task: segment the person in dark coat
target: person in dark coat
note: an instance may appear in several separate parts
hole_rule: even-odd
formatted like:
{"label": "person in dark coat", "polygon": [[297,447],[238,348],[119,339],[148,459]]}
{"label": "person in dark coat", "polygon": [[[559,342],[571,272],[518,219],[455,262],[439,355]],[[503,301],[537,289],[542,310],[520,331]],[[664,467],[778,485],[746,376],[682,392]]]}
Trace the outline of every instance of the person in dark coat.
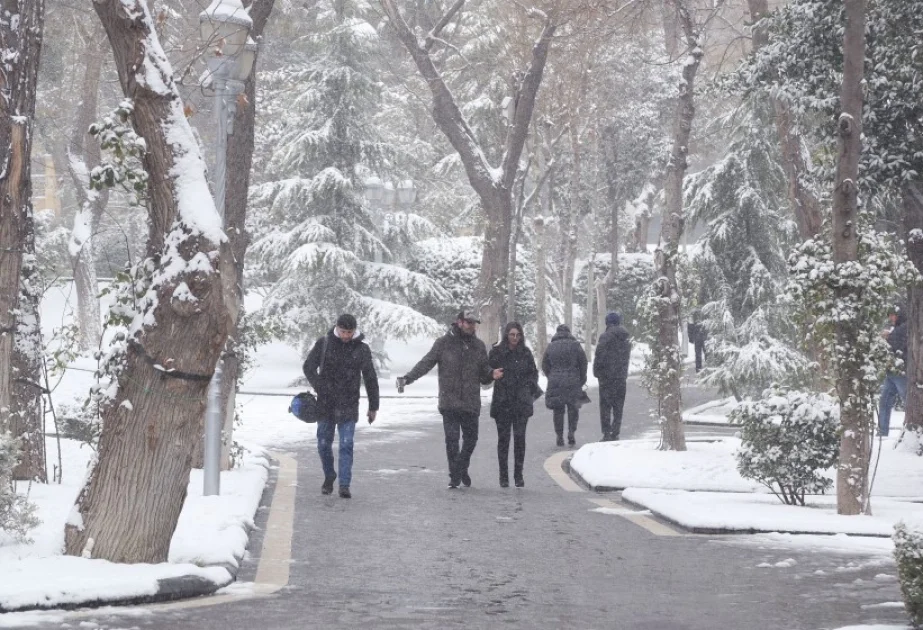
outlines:
{"label": "person in dark coat", "polygon": [[318,406],[325,419],[317,422],[317,446],[325,477],[322,487],[322,494],[331,494],[336,476],[332,446],[335,430],[339,435],[339,497],[351,498],[350,486],[353,457],[355,431],[359,415],[360,379],[364,382],[368,400],[368,420],[370,424],[375,420],[379,406],[379,385],[370,348],[363,340],[365,336],[356,333],[357,323],[355,317],[349,314],[339,315],[335,326],[325,336],[318,339],[310,351],[303,366],[304,375],[317,394]]}
{"label": "person in dark coat", "polygon": [[488,360],[491,367],[503,369],[503,377],[495,383],[490,413],[497,425],[498,437],[499,484],[505,488],[509,486],[508,461],[511,431],[514,443],[514,482],[516,487],[524,487],[523,467],[526,445],[526,429],[529,418],[533,415],[533,403],[540,391],[538,384],[538,373],[533,354],[525,344],[523,329],[517,321],[506,324],[503,337],[490,351]]}
{"label": "person in dark coat", "polygon": [[694,346],[695,364],[695,371],[698,372],[702,369],[705,356],[705,342],[707,338],[707,332],[702,321],[702,312],[697,309],[692,312],[692,321],[687,324],[687,333],[689,341]]}
{"label": "person in dark coat", "polygon": [[[470,460],[478,439],[478,424],[481,406],[480,385],[490,383],[503,377],[503,370],[490,368],[485,343],[475,336],[476,326],[480,321],[471,311],[461,310],[448,332],[436,341],[429,352],[404,376],[397,379],[398,392],[403,391],[404,386],[412,383],[438,365],[439,400],[438,408],[443,417],[449,474],[449,489],[455,489],[461,484],[470,488],[471,479],[468,471]],[[459,449],[460,436],[464,443]]]}
{"label": "person in dark coat", "polygon": [[[898,396],[906,405],[907,393],[907,382],[906,371],[903,365],[898,369],[887,372],[880,394],[879,415],[878,419],[879,433],[882,437],[888,436],[891,411]],[[881,333],[886,340],[892,353],[898,359],[906,362],[908,337],[906,316],[903,307],[894,307],[889,314],[889,318],[892,328]]]}
{"label": "person in dark coat", "polygon": [[606,315],[606,331],[600,336],[593,361],[593,372],[599,381],[600,413],[603,441],[619,440],[623,409],[625,399],[631,347],[630,335],[626,329],[621,326],[621,317],[619,313],[611,312]]}
{"label": "person in dark coat", "polygon": [[549,378],[545,396],[546,406],[553,411],[554,426],[557,437],[557,446],[563,446],[564,413],[566,408],[568,420],[568,445],[575,445],[575,433],[579,417],[579,404],[584,394],[583,389],[587,379],[588,360],[582,346],[571,333],[569,327],[563,324],[558,326],[556,332],[548,346],[542,360],[542,372]]}

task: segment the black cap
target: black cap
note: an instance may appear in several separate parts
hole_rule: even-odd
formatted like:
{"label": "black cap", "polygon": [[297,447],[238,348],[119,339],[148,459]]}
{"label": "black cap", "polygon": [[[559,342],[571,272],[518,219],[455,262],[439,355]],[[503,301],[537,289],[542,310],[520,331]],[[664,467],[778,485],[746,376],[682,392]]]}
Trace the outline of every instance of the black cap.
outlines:
{"label": "black cap", "polygon": [[481,323],[480,320],[475,312],[469,309],[463,309],[459,311],[456,320],[463,320],[475,323]]}
{"label": "black cap", "polygon": [[357,326],[357,319],[352,315],[347,313],[339,316],[336,322],[336,326],[343,330],[356,330]]}

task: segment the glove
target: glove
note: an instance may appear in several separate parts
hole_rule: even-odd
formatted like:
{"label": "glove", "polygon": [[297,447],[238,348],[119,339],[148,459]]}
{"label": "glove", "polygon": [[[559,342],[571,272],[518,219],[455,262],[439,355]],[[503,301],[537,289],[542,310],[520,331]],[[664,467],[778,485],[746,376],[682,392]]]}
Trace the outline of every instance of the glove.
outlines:
{"label": "glove", "polygon": [[404,392],[404,388],[406,384],[406,378],[404,377],[398,377],[396,380],[396,385],[397,391],[398,393],[402,393]]}

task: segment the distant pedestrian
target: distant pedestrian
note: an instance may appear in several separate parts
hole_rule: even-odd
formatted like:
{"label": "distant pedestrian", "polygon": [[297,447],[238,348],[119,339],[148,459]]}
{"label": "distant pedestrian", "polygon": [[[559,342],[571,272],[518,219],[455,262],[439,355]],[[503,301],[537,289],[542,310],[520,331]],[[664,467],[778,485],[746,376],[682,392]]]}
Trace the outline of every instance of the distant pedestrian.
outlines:
{"label": "distant pedestrian", "polygon": [[621,315],[616,312],[609,312],[606,317],[606,329],[599,339],[593,362],[593,372],[599,381],[600,415],[603,441],[619,441],[627,383],[631,346],[630,334],[621,324]]}
{"label": "distant pedestrian", "polygon": [[[404,376],[396,379],[399,392],[438,365],[439,411],[443,417],[447,458],[449,470],[449,489],[456,489],[460,484],[470,488],[471,480],[468,470],[471,456],[477,443],[481,405],[480,385],[490,383],[503,377],[503,370],[490,368],[485,344],[475,336],[476,327],[480,320],[471,311],[462,309],[458,314],[455,321],[445,335],[436,340],[430,351]],[[463,441],[460,449],[460,436]]]}
{"label": "distant pedestrian", "polygon": [[705,342],[708,336],[703,321],[702,313],[698,308],[692,311],[692,321],[687,324],[687,333],[689,341],[694,346],[695,362],[695,370],[697,373],[703,368],[703,364],[705,357]]}
{"label": "distant pedestrian", "polygon": [[542,371],[548,378],[547,389],[545,395],[546,406],[553,411],[553,420],[558,446],[563,446],[564,415],[566,409],[568,424],[568,445],[575,445],[575,433],[579,418],[579,406],[584,395],[583,387],[586,383],[588,361],[582,346],[571,333],[569,327],[563,324],[558,326],[556,332],[546,350],[542,360]]}
{"label": "distant pedestrian", "polygon": [[[879,435],[888,437],[891,412],[898,396],[906,405],[907,395],[907,386],[906,367],[902,364],[900,368],[887,372],[881,389],[878,421],[879,427]],[[889,318],[892,328],[883,331],[882,336],[887,342],[894,357],[906,362],[908,338],[906,316],[904,309],[898,306],[890,310]]]}
{"label": "distant pedestrian", "polygon": [[360,377],[364,383],[368,399],[368,420],[370,424],[375,420],[379,406],[379,385],[370,348],[363,340],[364,336],[357,333],[357,320],[352,314],[342,314],[328,333],[316,341],[303,365],[305,376],[317,394],[319,407],[325,419],[317,422],[317,446],[325,478],[321,490],[324,495],[332,494],[336,474],[332,446],[335,430],[339,435],[339,497],[351,498],[350,486],[351,482],[355,432],[359,414]]}
{"label": "distant pedestrian", "polygon": [[526,445],[526,429],[529,418],[533,415],[534,401],[540,393],[538,382],[538,372],[532,351],[526,346],[522,326],[517,322],[510,322],[505,326],[503,338],[493,346],[489,354],[490,367],[504,370],[502,378],[495,383],[490,412],[497,425],[498,439],[499,485],[504,488],[509,486],[508,461],[511,432],[514,444],[514,482],[516,487],[524,487],[523,468]]}

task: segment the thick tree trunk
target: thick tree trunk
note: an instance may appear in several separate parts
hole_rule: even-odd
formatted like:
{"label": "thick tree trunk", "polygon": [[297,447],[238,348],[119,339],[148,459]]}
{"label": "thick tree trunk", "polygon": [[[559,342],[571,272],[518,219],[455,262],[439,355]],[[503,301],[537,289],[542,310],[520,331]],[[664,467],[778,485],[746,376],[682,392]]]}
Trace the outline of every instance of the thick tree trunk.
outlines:
{"label": "thick tree trunk", "polygon": [[83,352],[99,346],[102,333],[98,283],[95,264],[96,260],[95,236],[103,213],[108,205],[109,190],[89,190],[89,171],[100,163],[100,152],[99,142],[88,134],[89,127],[97,117],[99,87],[103,60],[101,45],[104,41],[102,29],[100,25],[91,36],[87,37],[86,61],[82,89],[82,96],[68,149],[68,166],[80,209],[75,217],[70,246],[77,298],[77,316],[79,332],[78,345]]}
{"label": "thick tree trunk", "polygon": [[683,66],[674,125],[674,140],[665,180],[665,198],[660,241],[660,245],[655,253],[655,262],[659,277],[655,284],[657,295],[657,321],[656,354],[661,358],[658,367],[658,400],[664,449],[684,451],[686,447],[681,408],[680,382],[682,371],[678,340],[681,301],[676,276],[680,245],[684,229],[683,182],[687,167],[688,146],[695,112],[694,99],[694,82],[703,54],[697,43],[697,38],[689,8],[680,0],[674,0],[688,48],[688,57]]}
{"label": "thick tree trunk", "polygon": [[[858,191],[857,187],[862,125],[862,85],[865,49],[865,0],[845,0],[846,21],[843,52],[844,70],[841,92],[842,112],[838,121],[839,147],[833,203],[833,262],[840,268],[858,260]],[[836,377],[836,388],[839,401],[842,433],[837,471],[837,506],[839,514],[853,515],[862,513],[868,506],[868,470],[872,431],[872,423],[869,412],[856,391],[857,383],[861,381],[865,357],[852,356],[849,350],[860,333],[859,319],[846,320],[840,318],[836,325],[837,346],[846,356],[839,361]],[[853,300],[856,288],[837,288],[836,297],[838,301]]]}
{"label": "thick tree trunk", "polygon": [[23,246],[26,223],[32,221],[31,189],[31,170],[30,166],[37,79],[44,26],[44,0],[0,0],[0,15],[8,17],[0,20],[0,48],[3,52],[4,64],[0,72],[0,194],[0,431],[10,428],[10,414],[13,409],[14,347],[17,322],[16,315],[20,295]]}
{"label": "thick tree trunk", "polygon": [[134,101],[133,126],[148,146],[143,164],[150,178],[148,254],[154,271],[149,294],[152,298],[135,317],[137,332],[130,337],[114,398],[102,411],[103,428],[96,461],[65,529],[66,553],[123,562],[164,562],[186,494],[193,451],[200,435],[207,387],[222,348],[237,315],[232,310],[234,300],[226,301],[221,278],[235,274],[217,213],[206,192],[204,165],[185,117],[171,69],[155,35],[149,10],[144,0],[95,0],[93,5],[104,26],[113,51],[123,93]]}
{"label": "thick tree trunk", "polygon": [[595,342],[595,312],[596,282],[595,265],[596,253],[592,252],[589,258],[587,268],[587,289],[584,322],[584,349],[585,353],[588,357],[592,356],[591,350]]}
{"label": "thick tree trunk", "polygon": [[422,41],[409,28],[393,0],[379,0],[397,36],[410,54],[421,75],[429,87],[433,98],[433,119],[457,152],[464,166],[469,182],[478,195],[487,220],[485,227],[485,243],[477,291],[477,297],[482,323],[478,335],[489,345],[498,339],[504,299],[502,284],[508,270],[513,190],[521,154],[527,137],[536,98],[542,79],[553,35],[557,27],[549,15],[542,15],[543,28],[533,47],[530,63],[516,89],[514,98],[515,106],[504,148],[501,166],[497,170],[491,166],[456,101],[437,68],[430,54],[442,31],[462,7],[465,0],[456,0]]}
{"label": "thick tree trunk", "polygon": [[[907,396],[904,428],[923,433],[923,367],[923,287],[915,284],[910,287],[908,334],[908,355],[905,359],[907,374]],[[923,184],[919,180],[904,183],[902,190],[904,225],[907,236],[907,253],[917,270],[923,273]]]}
{"label": "thick tree trunk", "polygon": [[537,333],[535,358],[540,363],[548,344],[547,331],[546,245],[545,240],[545,218],[539,215],[533,221],[535,235],[536,251],[536,327]]}

